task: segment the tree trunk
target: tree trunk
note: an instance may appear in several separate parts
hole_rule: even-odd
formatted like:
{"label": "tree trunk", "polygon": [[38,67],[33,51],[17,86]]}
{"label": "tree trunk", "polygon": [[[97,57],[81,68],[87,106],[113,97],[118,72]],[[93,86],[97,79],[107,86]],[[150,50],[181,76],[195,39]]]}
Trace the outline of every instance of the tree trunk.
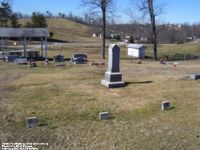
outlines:
{"label": "tree trunk", "polygon": [[8,19],[6,17],[5,22],[5,27],[8,28]]}
{"label": "tree trunk", "polygon": [[102,47],[102,59],[105,59],[105,48],[106,34],[106,12],[105,7],[102,11],[102,13],[103,24],[102,31],[103,35],[102,42],[103,42]]}
{"label": "tree trunk", "polygon": [[[154,60],[157,60],[157,37],[156,28],[154,32],[153,30],[153,50]],[[154,26],[154,28],[155,28],[155,27]]]}
{"label": "tree trunk", "polygon": [[153,54],[154,60],[157,60],[157,33],[155,20],[155,16],[153,4],[153,0],[148,0],[148,6],[150,15],[152,30],[153,44]]}

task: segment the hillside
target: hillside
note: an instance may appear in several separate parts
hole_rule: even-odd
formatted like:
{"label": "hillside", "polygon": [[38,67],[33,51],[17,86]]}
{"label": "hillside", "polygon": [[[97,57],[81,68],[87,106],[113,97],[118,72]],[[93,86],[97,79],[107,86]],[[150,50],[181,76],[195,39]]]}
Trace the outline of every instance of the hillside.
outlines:
{"label": "hillside", "polygon": [[[69,20],[63,19],[47,19],[49,32],[53,32],[54,33],[53,38],[59,40],[67,41],[72,42],[98,42],[99,40],[98,38],[94,38],[92,37],[92,33],[93,27],[92,27],[78,23]],[[31,21],[28,19],[24,19],[19,21],[23,25]]]}

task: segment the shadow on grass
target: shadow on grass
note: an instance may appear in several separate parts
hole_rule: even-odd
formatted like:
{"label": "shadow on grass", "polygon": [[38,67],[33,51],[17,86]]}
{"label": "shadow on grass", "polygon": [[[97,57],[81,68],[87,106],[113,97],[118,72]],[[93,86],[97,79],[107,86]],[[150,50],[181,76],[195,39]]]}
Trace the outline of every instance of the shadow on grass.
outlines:
{"label": "shadow on grass", "polygon": [[174,107],[170,107],[169,110],[174,109],[176,108]]}
{"label": "shadow on grass", "polygon": [[41,127],[43,126],[47,126],[49,124],[45,123],[41,123],[37,125]]}
{"label": "shadow on grass", "polygon": [[141,81],[137,82],[125,82],[125,86],[127,86],[133,84],[147,84],[155,82],[153,81]]}
{"label": "shadow on grass", "polygon": [[102,119],[102,120],[98,118],[95,118],[96,121],[107,121],[115,119],[117,117],[111,116],[107,119]]}
{"label": "shadow on grass", "polygon": [[112,120],[116,118],[114,116],[110,116],[108,120]]}

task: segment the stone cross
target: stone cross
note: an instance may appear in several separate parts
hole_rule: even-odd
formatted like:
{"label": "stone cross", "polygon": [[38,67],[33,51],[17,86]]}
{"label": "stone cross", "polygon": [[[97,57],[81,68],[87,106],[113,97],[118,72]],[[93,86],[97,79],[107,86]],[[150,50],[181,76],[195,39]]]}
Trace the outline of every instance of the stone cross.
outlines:
{"label": "stone cross", "polygon": [[101,84],[109,88],[117,88],[122,87],[126,84],[122,81],[122,74],[120,72],[120,49],[117,45],[113,44],[112,45],[111,44],[109,48],[108,65],[108,69],[106,73],[105,74],[105,79],[101,81]]}

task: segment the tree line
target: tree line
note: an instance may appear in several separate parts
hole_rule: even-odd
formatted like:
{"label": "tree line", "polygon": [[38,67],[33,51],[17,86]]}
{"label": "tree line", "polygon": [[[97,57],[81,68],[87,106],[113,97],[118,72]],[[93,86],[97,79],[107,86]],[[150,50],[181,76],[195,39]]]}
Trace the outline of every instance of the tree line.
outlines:
{"label": "tree line", "polygon": [[1,2],[0,11],[0,26],[3,27],[11,27],[16,28],[21,26],[21,25],[18,20],[17,15],[15,12],[14,14],[11,8],[11,5],[7,2]]}
{"label": "tree line", "polygon": [[2,27],[9,28],[7,27],[15,28],[24,27],[33,28],[31,27],[38,28],[46,28],[48,26],[47,23],[45,16],[42,13],[38,12],[33,12],[31,16],[30,15],[31,22],[27,22],[23,27],[21,23],[19,23],[20,16],[21,17],[19,13],[16,13],[12,11],[11,4],[8,2],[3,1],[0,5],[0,27]]}

